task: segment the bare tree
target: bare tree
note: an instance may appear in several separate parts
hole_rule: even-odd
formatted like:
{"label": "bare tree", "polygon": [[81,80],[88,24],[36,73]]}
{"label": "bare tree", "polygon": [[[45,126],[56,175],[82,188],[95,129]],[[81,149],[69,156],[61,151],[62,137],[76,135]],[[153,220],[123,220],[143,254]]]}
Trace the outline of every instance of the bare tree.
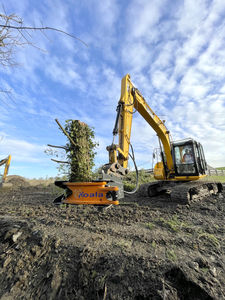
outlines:
{"label": "bare tree", "polygon": [[22,20],[18,17],[14,15],[11,15],[7,16],[3,14],[0,14],[0,21],[1,25],[0,30],[0,64],[3,66],[10,66],[15,65],[15,63],[13,59],[13,54],[17,46],[21,46],[26,42],[22,41],[22,37],[19,33],[19,31],[12,31],[8,26],[13,23],[13,24],[17,24],[19,27],[22,23]]}
{"label": "bare tree", "polygon": [[[32,37],[31,33],[34,31],[38,31],[44,34],[44,32],[49,30],[58,32],[66,35],[79,41],[87,47],[89,46],[83,41],[77,37],[60,29],[51,27],[38,27],[24,26],[22,18],[14,14],[8,15],[4,13],[2,15],[0,12],[0,65],[3,67],[11,67],[17,64],[14,58],[15,53],[17,48],[27,45],[30,45],[39,49],[41,49],[32,42]],[[0,89],[0,92],[4,93],[8,93],[10,91]]]}

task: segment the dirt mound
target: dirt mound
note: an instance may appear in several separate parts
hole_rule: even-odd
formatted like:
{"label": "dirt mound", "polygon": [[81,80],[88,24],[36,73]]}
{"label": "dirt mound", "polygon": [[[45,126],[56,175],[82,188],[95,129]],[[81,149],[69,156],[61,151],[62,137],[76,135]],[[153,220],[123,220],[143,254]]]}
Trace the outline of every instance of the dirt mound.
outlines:
{"label": "dirt mound", "polygon": [[161,196],[150,202],[145,198],[141,199],[131,196],[125,199],[120,206],[105,210],[101,210],[92,206],[75,206],[67,208],[63,205],[58,207],[53,206],[52,201],[55,196],[50,188],[29,187],[24,189],[2,191],[0,201],[0,287],[0,299],[97,299],[106,300],[133,299],[137,300],[156,299],[185,300],[200,299],[225,299],[224,279],[225,275],[224,251],[225,247],[224,239],[225,229],[224,222],[225,200],[224,195],[210,197],[203,202],[195,203],[191,206],[183,206],[169,202],[168,198]]}
{"label": "dirt mound", "polygon": [[7,177],[5,182],[5,186],[10,187],[15,187],[13,188],[22,187],[28,187],[29,185],[28,181],[23,177],[18,175],[10,175],[8,176]]}

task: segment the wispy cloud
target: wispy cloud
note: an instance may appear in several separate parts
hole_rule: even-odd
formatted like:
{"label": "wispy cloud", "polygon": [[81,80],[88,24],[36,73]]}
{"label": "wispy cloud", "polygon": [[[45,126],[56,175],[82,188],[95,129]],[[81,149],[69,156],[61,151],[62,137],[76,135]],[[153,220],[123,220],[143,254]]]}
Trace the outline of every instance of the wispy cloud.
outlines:
{"label": "wispy cloud", "polygon": [[[130,73],[131,79],[153,109],[166,123],[174,139],[192,137],[203,143],[209,164],[216,166],[225,165],[224,143],[225,87],[225,56],[224,52],[225,42],[225,2],[218,0],[206,1],[202,0],[168,1],[170,0],[149,1],[133,0],[129,2],[123,1],[82,1],[77,4],[58,0],[53,3],[47,0],[34,4],[29,1],[23,0],[17,5],[11,0],[7,1],[7,11],[16,13],[22,16],[26,24],[46,25],[62,29],[78,36],[88,43],[89,47],[85,47],[80,43],[63,35],[47,31],[47,38],[41,33],[32,33],[34,43],[47,51],[45,53],[31,47],[22,49],[15,54],[21,68],[1,70],[1,84],[4,88],[11,89],[13,101],[2,101],[0,111],[2,131],[7,133],[2,151],[6,154],[12,150],[17,162],[27,159],[38,166],[44,144],[51,143],[63,144],[66,140],[53,120],[57,117],[63,124],[65,119],[79,119],[94,127],[100,144],[96,161],[99,165],[108,161],[108,156],[105,146],[111,143],[113,127],[116,115],[115,111],[120,95],[121,79],[126,73]],[[151,153],[153,148],[158,146],[158,141],[152,128],[136,113],[134,115],[131,140],[134,146],[138,165],[151,164]]]}
{"label": "wispy cloud", "polygon": [[24,140],[12,138],[5,136],[1,142],[1,155],[5,154],[3,155],[5,156],[9,154],[9,153],[13,156],[13,160],[17,162],[25,162],[23,163],[32,162],[36,162],[41,163],[43,160],[45,146],[44,145],[34,144]]}

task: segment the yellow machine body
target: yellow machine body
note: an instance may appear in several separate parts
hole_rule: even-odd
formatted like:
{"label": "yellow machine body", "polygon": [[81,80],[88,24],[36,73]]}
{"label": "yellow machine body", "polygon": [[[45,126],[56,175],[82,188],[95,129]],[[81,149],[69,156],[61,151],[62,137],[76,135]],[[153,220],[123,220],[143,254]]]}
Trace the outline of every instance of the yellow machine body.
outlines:
{"label": "yellow machine body", "polygon": [[6,158],[1,160],[0,162],[0,166],[1,166],[5,165],[4,170],[4,172],[2,176],[0,184],[4,183],[6,178],[8,174],[9,167],[11,162],[11,155],[10,155]]}
{"label": "yellow machine body", "polygon": [[[117,108],[117,116],[115,126],[113,132],[114,138],[118,133],[118,144],[115,144],[113,138],[113,143],[107,147],[109,154],[109,167],[118,164],[126,169],[128,165],[131,131],[134,109],[140,114],[156,133],[158,137],[161,150],[161,157],[162,161],[156,163],[154,170],[154,176],[156,180],[177,181],[189,181],[198,180],[206,176],[205,172],[206,170],[206,164],[200,168],[197,165],[201,159],[199,154],[194,160],[195,166],[195,171],[187,173],[181,172],[182,164],[185,162],[181,161],[179,167],[175,158],[175,145],[179,150],[181,155],[187,144],[191,144],[193,155],[197,152],[196,148],[201,146],[191,139],[187,139],[176,145],[172,140],[168,129],[165,124],[165,120],[161,120],[154,112],[148,104],[140,92],[131,81],[129,73],[123,77],[121,84],[121,96]],[[203,150],[197,150],[203,155]]]}
{"label": "yellow machine body", "polygon": [[89,204],[96,205],[118,205],[119,201],[116,199],[116,195],[119,189],[117,186],[107,186],[107,182],[61,182],[59,186],[67,189],[67,196],[63,198],[58,201],[57,199],[53,202],[56,204],[62,203],[67,204],[78,204],[85,205]]}
{"label": "yellow machine body", "polygon": [[154,178],[158,180],[164,180],[165,178],[165,170],[162,162],[157,162],[154,167]]}

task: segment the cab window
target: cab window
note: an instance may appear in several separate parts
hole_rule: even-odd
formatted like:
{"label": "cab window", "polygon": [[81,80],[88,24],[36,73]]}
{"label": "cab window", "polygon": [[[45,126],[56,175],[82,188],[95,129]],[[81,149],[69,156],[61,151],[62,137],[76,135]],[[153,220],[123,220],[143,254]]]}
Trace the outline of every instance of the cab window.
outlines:
{"label": "cab window", "polygon": [[196,171],[196,167],[195,169],[193,150],[192,145],[182,145],[178,146],[175,146],[174,149],[175,160],[176,168],[178,175],[194,174]]}

